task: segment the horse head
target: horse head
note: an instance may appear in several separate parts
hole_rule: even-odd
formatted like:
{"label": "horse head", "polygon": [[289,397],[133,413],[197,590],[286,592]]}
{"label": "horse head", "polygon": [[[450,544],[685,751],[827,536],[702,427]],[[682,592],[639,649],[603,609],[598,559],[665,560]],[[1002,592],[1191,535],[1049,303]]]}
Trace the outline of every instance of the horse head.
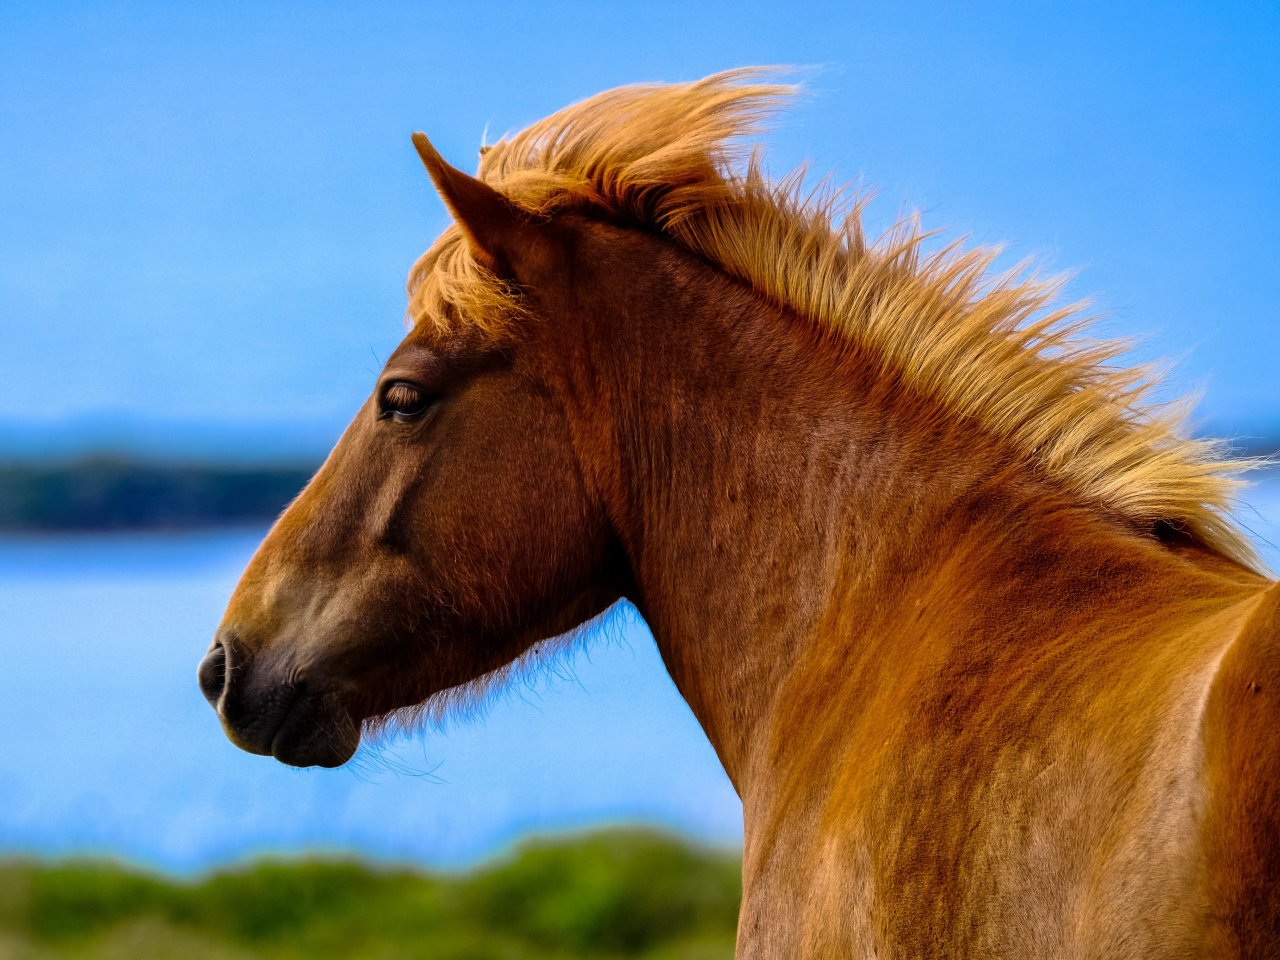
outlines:
{"label": "horse head", "polygon": [[[451,694],[459,698],[542,643],[592,618],[619,598],[607,519],[587,488],[564,411],[543,377],[550,352],[532,320],[496,333],[479,317],[449,326],[419,322],[389,358],[373,391],[316,475],[275,524],[244,573],[199,672],[199,684],[235,745],[295,765],[339,766],[357,750],[363,723]],[[527,288],[556,264],[550,230],[485,183],[447,165],[420,134],[414,142],[457,224],[446,238],[490,282],[496,311],[513,307],[516,286]]]}

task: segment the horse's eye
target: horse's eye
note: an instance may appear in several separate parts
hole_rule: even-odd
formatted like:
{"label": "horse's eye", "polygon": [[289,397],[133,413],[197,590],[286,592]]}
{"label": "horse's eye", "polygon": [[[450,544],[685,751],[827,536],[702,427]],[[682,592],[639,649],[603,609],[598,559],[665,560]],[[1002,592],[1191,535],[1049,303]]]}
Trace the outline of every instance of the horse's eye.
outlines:
{"label": "horse's eye", "polygon": [[383,390],[380,399],[380,418],[390,418],[402,422],[418,418],[432,406],[435,398],[430,395],[414,384],[404,381],[394,381]]}

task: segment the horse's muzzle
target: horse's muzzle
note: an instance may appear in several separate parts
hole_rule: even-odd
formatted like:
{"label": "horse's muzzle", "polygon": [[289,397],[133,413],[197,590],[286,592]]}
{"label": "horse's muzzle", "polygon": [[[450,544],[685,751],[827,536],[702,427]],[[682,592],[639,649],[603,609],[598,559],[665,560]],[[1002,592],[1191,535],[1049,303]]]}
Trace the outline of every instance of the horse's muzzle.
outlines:
{"label": "horse's muzzle", "polygon": [[303,678],[271,668],[271,664],[250,660],[231,635],[220,634],[198,667],[198,681],[203,694],[220,717],[226,735],[237,746],[250,753],[268,755],[293,766],[337,767],[351,758],[360,743],[360,727],[334,697],[316,689]]}

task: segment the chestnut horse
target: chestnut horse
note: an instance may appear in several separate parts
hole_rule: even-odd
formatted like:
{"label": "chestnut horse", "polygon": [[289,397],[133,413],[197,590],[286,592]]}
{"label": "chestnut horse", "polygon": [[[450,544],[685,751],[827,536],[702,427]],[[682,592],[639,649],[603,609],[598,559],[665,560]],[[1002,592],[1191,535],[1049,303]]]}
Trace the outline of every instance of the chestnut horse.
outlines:
{"label": "chestnut horse", "polygon": [[233,743],[290,764],[336,766],[353,756],[364,729],[446,706],[561,645],[552,642],[626,597],[644,615],[672,678],[706,731],[745,806],[744,895],[738,935],[739,957],[1267,957],[1280,943],[1280,597],[1227,512],[1237,463],[1144,401],[1144,378],[1110,363],[1118,347],[1089,338],[1074,310],[1057,306],[1052,284],[990,272],[991,252],[927,248],[911,227],[866,243],[855,204],[803,196],[795,178],[773,184],[737,147],[790,91],[746,70],[687,84],[620,88],[571,107],[484,151],[476,178],[449,166],[420,134],[414,142],[454,220],[410,276],[411,328],[328,460],[267,536],[238,585],[199,678]]}

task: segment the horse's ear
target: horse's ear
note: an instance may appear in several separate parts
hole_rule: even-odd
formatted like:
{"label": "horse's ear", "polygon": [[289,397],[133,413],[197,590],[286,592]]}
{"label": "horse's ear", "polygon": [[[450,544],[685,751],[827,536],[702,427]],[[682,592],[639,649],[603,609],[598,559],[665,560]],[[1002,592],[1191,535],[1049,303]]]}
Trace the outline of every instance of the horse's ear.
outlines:
{"label": "horse's ear", "polygon": [[493,270],[509,264],[511,255],[528,227],[528,216],[493,187],[447,163],[422,132],[416,132],[411,136],[416,149],[433,182],[453,217],[467,238],[475,257]]}

